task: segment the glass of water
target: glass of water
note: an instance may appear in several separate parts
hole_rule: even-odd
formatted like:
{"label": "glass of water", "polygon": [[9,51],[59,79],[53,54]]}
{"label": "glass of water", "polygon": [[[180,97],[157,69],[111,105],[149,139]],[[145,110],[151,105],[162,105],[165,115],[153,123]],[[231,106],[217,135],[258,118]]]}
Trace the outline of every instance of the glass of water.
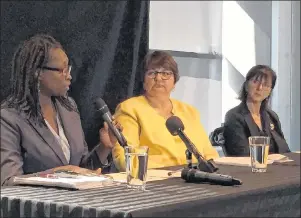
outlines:
{"label": "glass of water", "polygon": [[127,187],[129,188],[141,190],[145,190],[147,173],[148,157],[148,152],[149,148],[146,146],[132,147],[134,146],[129,146],[125,147],[125,159],[126,165],[127,183]]}
{"label": "glass of water", "polygon": [[252,136],[250,137],[249,138],[249,143],[251,162],[252,172],[266,172],[267,168],[268,157],[270,144],[270,137],[258,136]]}

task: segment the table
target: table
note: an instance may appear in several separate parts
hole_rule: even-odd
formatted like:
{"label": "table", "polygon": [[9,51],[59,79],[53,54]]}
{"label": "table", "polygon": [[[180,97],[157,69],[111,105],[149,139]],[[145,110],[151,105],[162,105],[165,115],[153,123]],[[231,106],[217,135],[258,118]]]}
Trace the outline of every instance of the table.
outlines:
{"label": "table", "polygon": [[204,184],[195,184],[187,183],[180,178],[176,178],[148,183],[146,192],[128,190],[122,185],[91,190],[79,191],[62,190],[53,188],[18,186],[12,187],[2,187],[1,192],[1,216],[6,217],[115,217],[198,217],[252,217],[256,216],[265,217],[300,217],[300,161],[300,154],[290,154],[290,157],[296,161],[285,164],[269,165],[266,173],[252,174],[249,167],[227,166],[220,165],[220,173],[226,174],[240,179],[244,182],[242,186],[232,187]]}

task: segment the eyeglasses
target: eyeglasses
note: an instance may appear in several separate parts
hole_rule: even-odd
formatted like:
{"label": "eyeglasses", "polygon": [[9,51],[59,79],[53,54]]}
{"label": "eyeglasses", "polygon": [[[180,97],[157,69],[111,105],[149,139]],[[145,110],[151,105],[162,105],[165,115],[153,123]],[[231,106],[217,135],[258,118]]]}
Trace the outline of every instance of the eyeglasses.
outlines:
{"label": "eyeglasses", "polygon": [[256,86],[262,85],[262,89],[265,90],[270,90],[272,86],[271,84],[263,83],[259,80],[251,80],[252,84]]}
{"label": "eyeglasses", "polygon": [[158,75],[156,74],[160,74],[162,79],[165,80],[166,80],[170,79],[173,74],[173,72],[171,71],[167,71],[169,70],[162,71],[150,70],[146,72],[146,74],[149,78],[153,79]]}
{"label": "eyeglasses", "polygon": [[70,74],[72,67],[73,66],[69,65],[67,67],[62,69],[58,68],[54,68],[46,66],[40,68],[47,70],[54,71],[60,72],[58,73],[63,74],[65,75]]}

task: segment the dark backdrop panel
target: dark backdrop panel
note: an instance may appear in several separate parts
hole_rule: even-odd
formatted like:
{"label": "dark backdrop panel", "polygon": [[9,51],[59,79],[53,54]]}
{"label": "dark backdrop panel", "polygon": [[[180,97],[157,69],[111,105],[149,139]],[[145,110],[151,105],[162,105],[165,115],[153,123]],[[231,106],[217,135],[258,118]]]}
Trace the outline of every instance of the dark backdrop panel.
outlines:
{"label": "dark backdrop panel", "polygon": [[62,43],[68,54],[73,66],[72,71],[72,83],[69,95],[73,97],[77,103],[81,114],[83,128],[90,148],[98,142],[98,130],[101,126],[102,122],[94,107],[93,102],[95,98],[102,97],[113,112],[117,104],[123,100],[139,93],[141,89],[140,76],[142,60],[148,49],[148,21],[149,1],[135,1],[11,1],[1,1],[1,101],[9,94],[10,64],[13,53],[19,42],[36,33],[49,33]]}

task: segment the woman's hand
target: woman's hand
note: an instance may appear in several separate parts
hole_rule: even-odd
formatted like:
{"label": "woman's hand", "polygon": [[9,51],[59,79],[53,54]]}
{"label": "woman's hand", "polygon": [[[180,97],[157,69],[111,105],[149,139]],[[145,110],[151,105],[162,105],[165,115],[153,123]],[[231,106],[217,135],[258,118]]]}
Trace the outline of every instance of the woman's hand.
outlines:
{"label": "woman's hand", "polygon": [[92,174],[99,175],[101,174],[101,168],[100,168],[96,170],[92,170],[84,168],[79,167],[79,166],[70,165],[67,165],[58,167],[52,169],[54,172],[59,171],[69,171],[83,175],[88,175]]}
{"label": "woman's hand", "polygon": [[[105,121],[104,123],[104,127],[99,130],[100,141],[102,145],[106,148],[111,149],[114,147],[117,141],[117,139],[114,135],[113,133],[109,128],[108,124]],[[121,133],[123,129],[121,125],[112,117],[113,118],[113,122],[112,122],[115,127],[116,127]]]}

